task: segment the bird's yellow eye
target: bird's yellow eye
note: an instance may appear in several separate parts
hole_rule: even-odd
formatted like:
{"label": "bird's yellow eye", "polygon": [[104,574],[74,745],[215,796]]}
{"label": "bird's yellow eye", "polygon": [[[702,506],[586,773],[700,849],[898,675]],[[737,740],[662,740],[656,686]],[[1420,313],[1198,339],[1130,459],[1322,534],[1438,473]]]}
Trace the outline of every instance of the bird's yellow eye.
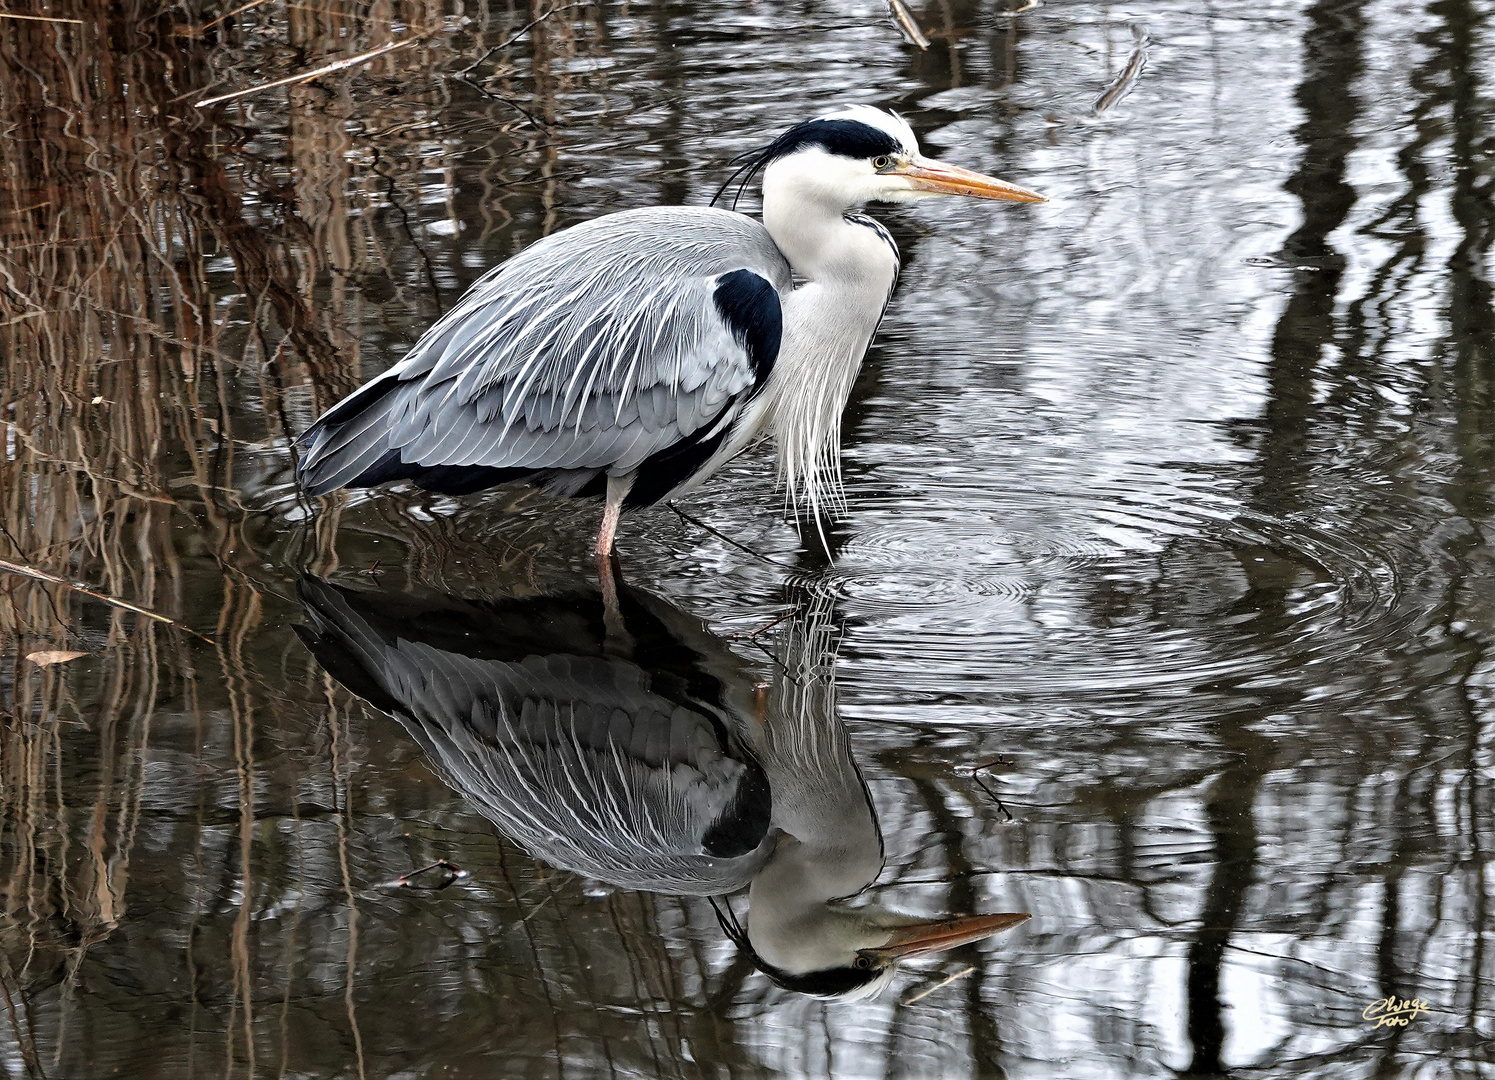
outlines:
{"label": "bird's yellow eye", "polygon": [[888,156],[879,156],[871,160],[875,170],[881,171],[890,167],[892,163],[892,158]]}
{"label": "bird's yellow eye", "polygon": [[[872,966],[872,962],[870,958],[864,954],[858,954],[855,959],[854,965],[857,969],[864,970],[868,969]],[[881,161],[886,161],[886,158],[880,158]]]}

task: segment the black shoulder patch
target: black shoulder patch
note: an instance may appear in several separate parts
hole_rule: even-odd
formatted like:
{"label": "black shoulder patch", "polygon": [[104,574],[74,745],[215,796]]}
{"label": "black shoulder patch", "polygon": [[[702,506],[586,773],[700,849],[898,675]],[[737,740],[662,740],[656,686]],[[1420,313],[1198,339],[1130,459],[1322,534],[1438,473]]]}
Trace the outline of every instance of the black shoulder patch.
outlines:
{"label": "black shoulder patch", "polygon": [[779,295],[770,282],[749,270],[743,269],[723,274],[718,280],[714,295],[715,305],[735,337],[746,349],[754,374],[754,391],[760,389],[766,381],[776,361],[782,337],[782,310]]}
{"label": "black shoulder patch", "polygon": [[732,799],[702,839],[703,848],[707,854],[720,858],[734,858],[753,852],[768,836],[772,807],[771,790],[766,776],[755,760],[742,761],[747,770],[740,780]]}
{"label": "black shoulder patch", "polygon": [[[782,335],[782,310],[779,295],[770,282],[752,271],[741,269],[720,275],[713,296],[715,306],[738,342],[745,348],[754,376],[754,385],[740,396],[756,394],[767,381],[778,356]],[[652,505],[668,496],[716,454],[726,437],[729,427],[708,422],[683,439],[651,455],[638,466],[637,476],[624,501],[625,509]]]}
{"label": "black shoulder patch", "polygon": [[818,119],[800,123],[782,134],[768,148],[764,164],[810,146],[818,147],[831,154],[856,159],[869,159],[880,155],[900,153],[903,148],[899,140],[884,130],[856,120],[842,119]]}

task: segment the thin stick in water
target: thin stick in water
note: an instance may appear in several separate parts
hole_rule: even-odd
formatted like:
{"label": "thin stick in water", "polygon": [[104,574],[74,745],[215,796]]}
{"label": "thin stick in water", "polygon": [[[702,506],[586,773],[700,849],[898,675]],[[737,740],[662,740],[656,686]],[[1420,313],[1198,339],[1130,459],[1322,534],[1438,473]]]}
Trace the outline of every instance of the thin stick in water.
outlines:
{"label": "thin stick in water", "polygon": [[911,15],[902,0],[888,0],[889,6],[894,19],[907,40],[921,50],[927,50],[931,44]]}
{"label": "thin stick in water", "polygon": [[192,35],[196,36],[208,29],[228,19],[271,1],[269,0],[250,0],[250,2],[232,10],[207,23],[193,29]]}
{"label": "thin stick in water", "polygon": [[104,603],[178,628],[212,645],[211,639],[168,617],[96,591],[53,574],[35,568],[0,560],[0,571],[63,587]]}
{"label": "thin stick in water", "polygon": [[952,975],[938,983],[905,1000],[902,1004],[909,1005],[914,1004],[940,989],[956,981],[969,975],[976,970],[974,966],[970,966]]}
{"label": "thin stick in water", "polygon": [[1000,756],[995,760],[973,767],[971,775],[976,784],[994,801],[997,808],[1004,816],[1004,824],[1011,824],[1015,819],[998,794],[979,776],[983,770],[989,770],[998,765],[1011,765],[1012,761]]}
{"label": "thin stick in water", "polygon": [[0,12],[0,19],[9,19],[69,24],[84,25],[84,20],[72,18],[48,17]]}
{"label": "thin stick in water", "polygon": [[314,70],[197,102],[196,106],[201,108],[269,89],[304,82],[366,62],[381,55],[414,43],[420,38],[414,37],[390,43],[370,51],[322,66]]}
{"label": "thin stick in water", "polygon": [[485,61],[495,53],[506,49],[515,43],[532,29],[556,13],[576,8],[589,6],[594,0],[578,0],[578,2],[569,3],[552,7],[523,26],[503,42],[489,49],[469,65],[454,73],[458,76],[464,76]]}
{"label": "thin stick in water", "polygon": [[1118,76],[1111,82],[1097,99],[1092,107],[1092,115],[1099,115],[1109,109],[1130,89],[1142,72],[1145,66],[1150,39],[1142,27],[1134,25],[1132,29],[1136,45],[1125,66]]}
{"label": "thin stick in water", "polygon": [[683,520],[713,535],[724,542],[745,552],[765,562],[786,568],[793,569],[789,564],[762,554],[726,535],[708,524],[697,519],[683,511],[675,503],[671,502],[666,504]]}

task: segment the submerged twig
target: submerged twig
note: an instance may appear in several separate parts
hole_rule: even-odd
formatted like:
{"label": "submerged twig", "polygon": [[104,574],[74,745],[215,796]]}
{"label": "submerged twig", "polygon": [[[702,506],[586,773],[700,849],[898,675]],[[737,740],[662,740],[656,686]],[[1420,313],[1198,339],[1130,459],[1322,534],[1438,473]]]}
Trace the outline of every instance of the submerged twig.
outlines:
{"label": "submerged twig", "polygon": [[748,644],[762,652],[779,670],[794,686],[803,686],[801,682],[774,651],[770,649],[755,637],[749,637],[745,639]]}
{"label": "submerged twig", "polygon": [[576,8],[589,6],[594,0],[578,0],[574,2],[555,6],[547,10],[519,29],[503,42],[490,48],[475,61],[454,73],[459,78],[484,62],[495,53],[503,50],[514,44],[532,29],[556,13]]}
{"label": "submerged twig", "polygon": [[214,644],[213,640],[166,616],[94,590],[56,575],[35,568],[0,560],[0,571],[63,587],[104,603],[175,627],[210,644]]}
{"label": "submerged twig", "polygon": [[445,871],[448,876],[443,882],[435,887],[436,892],[444,889],[457,881],[470,876],[468,871],[445,859],[437,859],[436,861],[406,873],[397,878],[379,884],[375,888],[401,888],[410,886],[415,878],[430,871],[438,869]]}
{"label": "submerged twig", "polygon": [[975,966],[969,966],[955,973],[943,980],[927,988],[921,992],[905,1000],[902,1004],[909,1005],[914,1004],[940,989],[956,981],[969,975],[975,971]]}
{"label": "submerged twig", "polygon": [[1092,107],[1092,115],[1099,115],[1114,105],[1133,85],[1144,69],[1150,39],[1144,28],[1135,24],[1132,28],[1136,45],[1125,66],[1115,79],[1111,82],[1097,99]]}
{"label": "submerged twig", "polygon": [[768,563],[789,569],[794,569],[787,564],[758,552],[726,535],[719,530],[689,515],[672,502],[665,504],[683,520],[715,536],[724,542]]}
{"label": "submerged twig", "polygon": [[48,17],[0,12],[0,19],[10,19],[30,21],[84,25],[84,20],[74,18]]}
{"label": "submerged twig", "polygon": [[307,72],[197,102],[196,106],[201,108],[265,90],[304,82],[363,63],[397,49],[414,43],[426,35],[419,35],[396,42],[392,42],[361,54],[331,63]]}
{"label": "submerged twig", "polygon": [[747,632],[737,632],[727,635],[733,639],[748,639],[753,640],[798,614],[799,608],[792,608],[755,631]]}
{"label": "submerged twig", "polygon": [[973,780],[995,803],[998,809],[1004,816],[1004,823],[1010,823],[1015,819],[1000,797],[979,775],[982,771],[991,769],[998,765],[1011,765],[1012,761],[1002,756],[993,760],[973,767],[971,774]]}
{"label": "submerged twig", "polygon": [[193,29],[193,35],[199,35],[208,29],[228,19],[271,1],[269,0],[249,0],[251,1],[222,15],[211,21]]}
{"label": "submerged twig", "polygon": [[911,15],[902,0],[888,0],[889,8],[896,23],[908,41],[921,50],[927,50],[931,44]]}

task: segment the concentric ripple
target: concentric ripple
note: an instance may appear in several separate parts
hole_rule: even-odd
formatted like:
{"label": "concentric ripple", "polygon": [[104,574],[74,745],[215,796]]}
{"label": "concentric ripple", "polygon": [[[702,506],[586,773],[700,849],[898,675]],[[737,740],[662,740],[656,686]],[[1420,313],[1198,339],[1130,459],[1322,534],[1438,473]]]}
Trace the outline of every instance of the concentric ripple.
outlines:
{"label": "concentric ripple", "polygon": [[850,692],[948,699],[952,690],[1017,699],[1102,700],[1120,695],[1174,695],[1231,687],[1299,694],[1330,677],[1349,679],[1386,643],[1404,639],[1419,612],[1404,600],[1403,582],[1425,561],[1409,533],[1384,526],[1392,507],[1364,508],[1360,518],[1324,506],[1278,517],[1223,498],[1194,499],[1189,491],[1127,484],[1067,492],[1031,488],[920,516],[893,502],[862,509],[866,521],[828,569],[796,579],[802,589],[837,599],[852,625],[842,679]]}

